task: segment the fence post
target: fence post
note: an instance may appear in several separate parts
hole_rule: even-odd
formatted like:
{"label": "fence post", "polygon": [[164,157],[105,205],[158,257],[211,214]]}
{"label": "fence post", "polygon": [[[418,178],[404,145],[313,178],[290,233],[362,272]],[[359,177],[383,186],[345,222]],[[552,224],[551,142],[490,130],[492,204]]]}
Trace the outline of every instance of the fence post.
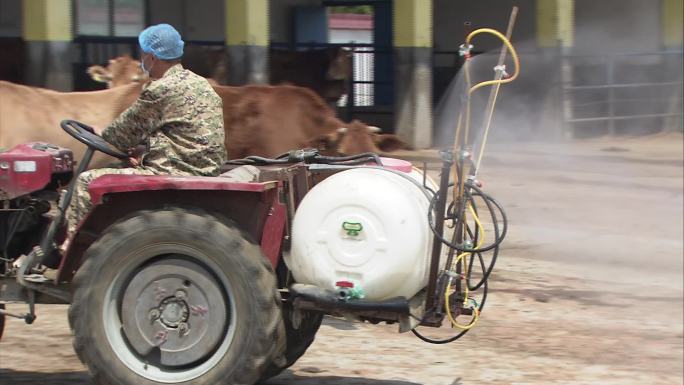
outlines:
{"label": "fence post", "polygon": [[616,134],[614,116],[615,118],[615,89],[612,87],[614,84],[614,64],[615,64],[613,56],[607,56],[607,73],[606,79],[607,85],[611,86],[608,89],[608,99],[607,103],[608,107],[608,131],[610,136],[615,136]]}
{"label": "fence post", "polygon": [[355,100],[355,83],[354,78],[355,78],[356,56],[355,58],[356,51],[356,47],[351,47],[351,75],[348,79],[348,85],[347,102],[345,110],[345,117],[346,121],[350,122],[353,118],[354,114]]}

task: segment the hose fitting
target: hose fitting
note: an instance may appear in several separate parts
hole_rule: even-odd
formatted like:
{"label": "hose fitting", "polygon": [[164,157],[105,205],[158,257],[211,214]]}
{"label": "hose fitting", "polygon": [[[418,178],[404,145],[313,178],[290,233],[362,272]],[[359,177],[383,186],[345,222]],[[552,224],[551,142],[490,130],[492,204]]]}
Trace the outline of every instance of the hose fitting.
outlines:
{"label": "hose fitting", "polygon": [[470,59],[471,57],[471,50],[475,47],[471,44],[462,44],[459,48],[459,55],[465,58],[466,59]]}

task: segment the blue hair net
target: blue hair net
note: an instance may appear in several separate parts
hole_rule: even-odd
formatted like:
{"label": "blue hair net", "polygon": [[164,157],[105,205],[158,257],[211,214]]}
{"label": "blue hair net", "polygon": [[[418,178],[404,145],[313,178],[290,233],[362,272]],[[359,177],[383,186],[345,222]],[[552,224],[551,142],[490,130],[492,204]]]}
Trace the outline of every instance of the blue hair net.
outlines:
{"label": "blue hair net", "polygon": [[157,24],[149,27],[142,31],[138,38],[140,46],[144,52],[153,54],[158,58],[164,60],[172,60],[180,58],[183,54],[184,43],[178,31],[172,26],[168,24]]}

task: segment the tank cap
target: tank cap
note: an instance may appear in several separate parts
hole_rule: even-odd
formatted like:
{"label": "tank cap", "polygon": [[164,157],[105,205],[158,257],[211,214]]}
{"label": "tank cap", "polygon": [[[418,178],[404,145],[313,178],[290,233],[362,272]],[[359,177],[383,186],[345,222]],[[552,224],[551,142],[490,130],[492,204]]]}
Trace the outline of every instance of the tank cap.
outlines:
{"label": "tank cap", "polygon": [[[401,159],[380,157],[384,168],[386,168],[406,173],[411,173],[413,169],[413,165],[409,162]],[[372,163],[367,163],[367,165],[376,165]]]}

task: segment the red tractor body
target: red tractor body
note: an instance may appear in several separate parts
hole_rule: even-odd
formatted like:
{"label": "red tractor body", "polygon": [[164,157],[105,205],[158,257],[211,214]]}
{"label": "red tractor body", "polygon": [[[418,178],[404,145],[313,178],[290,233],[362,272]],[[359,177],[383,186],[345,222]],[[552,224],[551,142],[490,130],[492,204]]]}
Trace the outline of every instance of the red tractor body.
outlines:
{"label": "red tractor body", "polygon": [[[157,175],[103,175],[87,185],[93,206],[72,234],[67,235],[63,219],[73,195],[75,178],[85,170],[95,150],[125,158],[77,122],[65,121],[61,127],[90,147],[77,169],[70,150],[43,143],[28,143],[0,153],[0,337],[6,316],[22,318],[29,324],[36,319],[34,303],[70,303],[69,321],[74,333],[76,353],[96,377],[108,384],[213,383],[219,382],[252,384],[277,374],[297,360],[311,344],[325,314],[372,322],[398,323],[400,332],[413,331],[418,325],[441,327],[446,306],[455,314],[477,316],[482,305],[467,308],[461,292],[448,290],[453,275],[441,271],[442,243],[452,248],[466,247],[444,240],[442,228],[454,206],[446,209],[452,156],[445,152],[439,187],[408,162],[368,153],[350,157],[326,157],[313,150],[298,150],[274,159],[251,157],[227,163],[220,177]],[[10,313],[4,303],[28,302],[28,314]],[[499,206],[469,181],[468,186],[486,201],[489,210]],[[488,249],[497,249],[505,233],[495,227],[495,244]],[[68,249],[55,254],[54,250],[68,238]],[[481,262],[484,283],[489,274]]]}
{"label": "red tractor body", "polygon": [[11,199],[41,190],[47,187],[54,176],[72,172],[73,166],[73,155],[71,150],[39,142],[17,145],[9,151],[0,153],[0,199]]}

